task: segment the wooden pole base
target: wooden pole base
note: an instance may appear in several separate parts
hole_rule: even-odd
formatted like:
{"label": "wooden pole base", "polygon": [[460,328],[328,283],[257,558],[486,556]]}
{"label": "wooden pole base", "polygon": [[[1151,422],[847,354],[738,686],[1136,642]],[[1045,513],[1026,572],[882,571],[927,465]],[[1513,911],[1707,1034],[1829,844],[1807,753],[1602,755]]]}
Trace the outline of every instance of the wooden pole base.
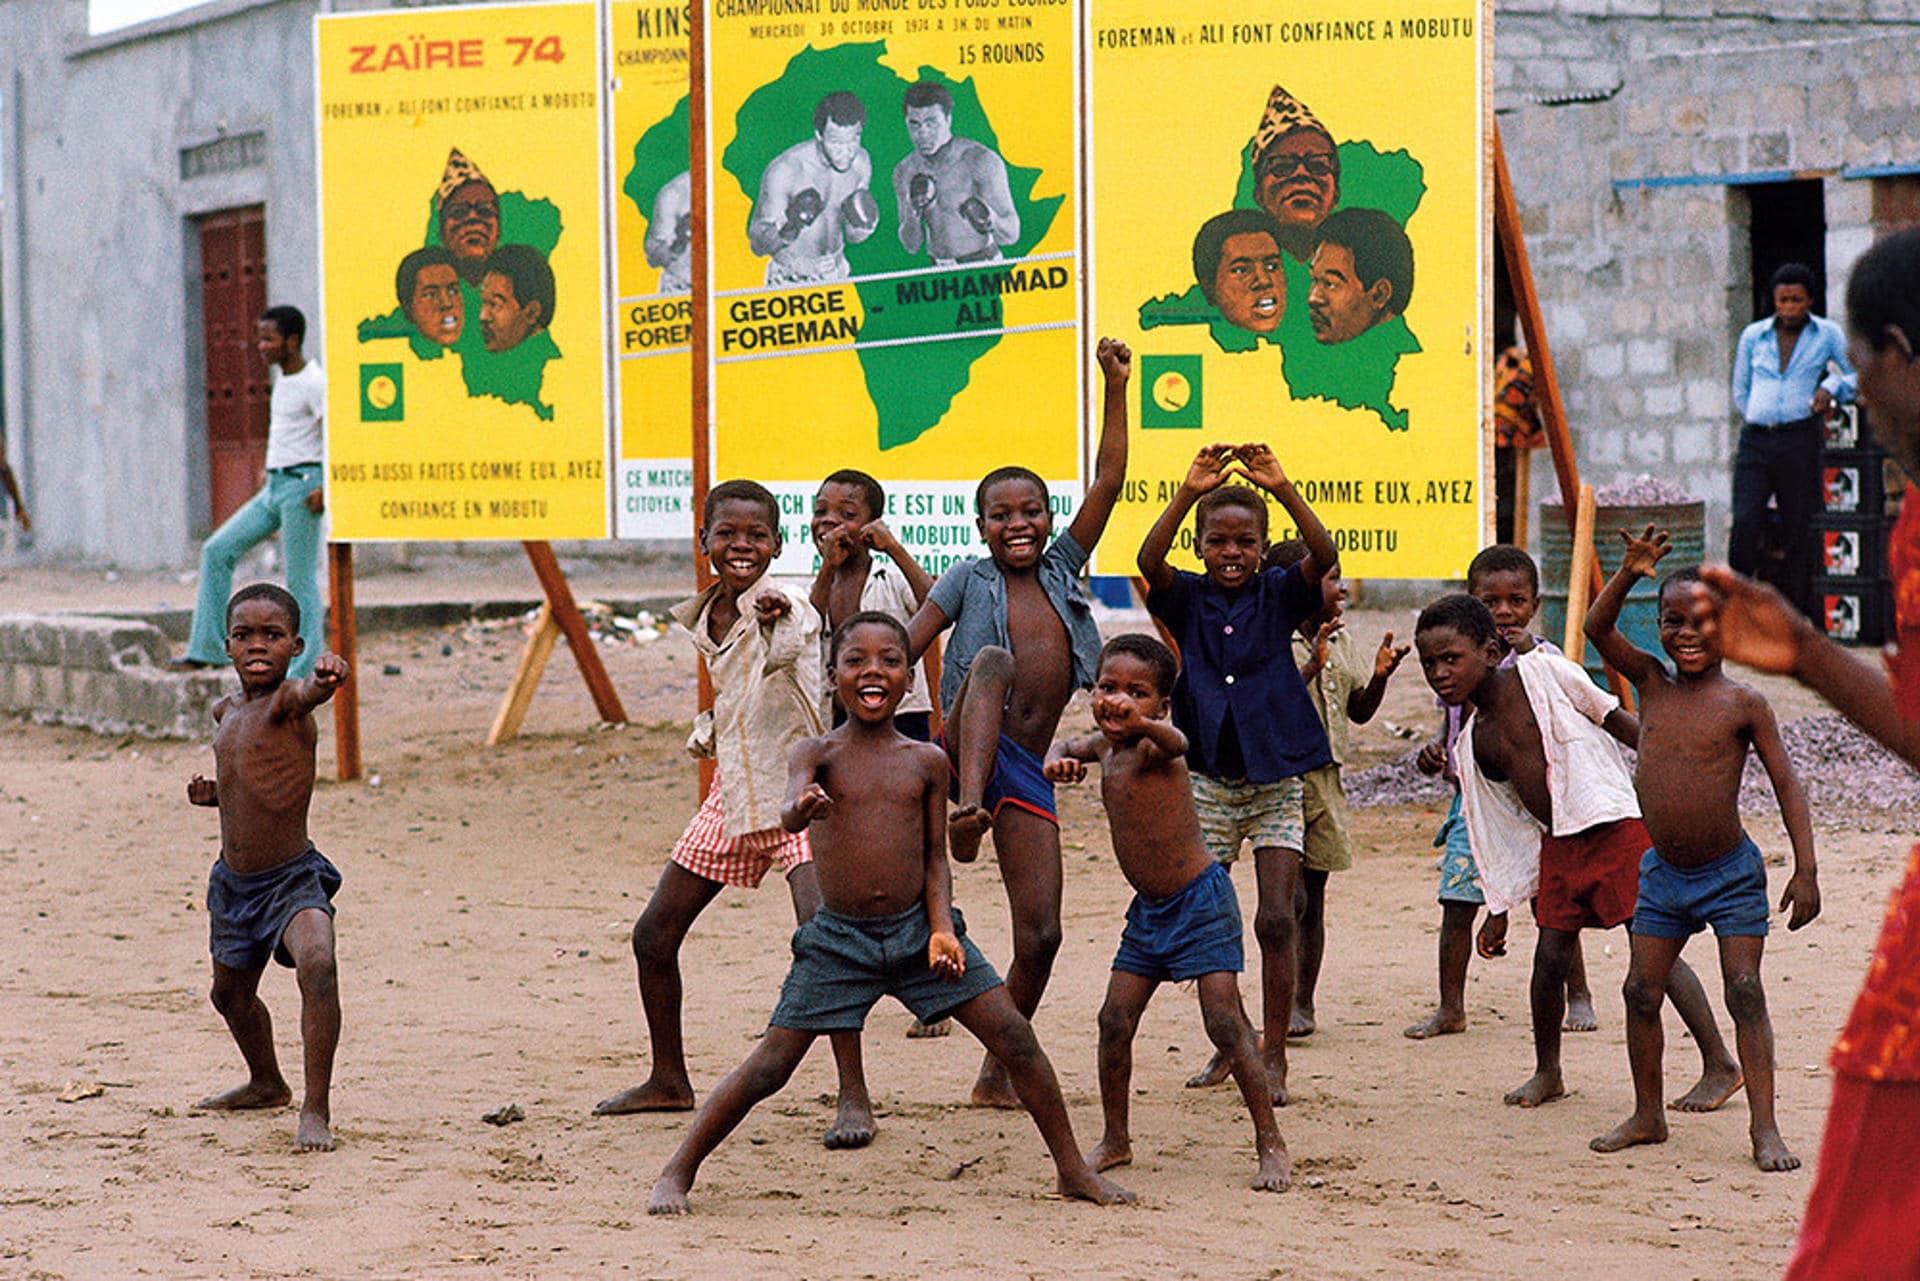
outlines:
{"label": "wooden pole base", "polygon": [[554,619],[551,604],[543,603],[521,656],[512,682],[485,741],[487,746],[494,746],[518,734],[561,629]]}
{"label": "wooden pole base", "polygon": [[628,719],[549,542],[527,541],[522,543],[545,597],[534,632],[524,650],[515,675],[487,737],[486,744],[492,747],[514,736],[523,721],[557,638],[564,635],[602,722],[624,724]]}
{"label": "wooden pole base", "polygon": [[358,693],[357,630],[354,599],[352,543],[329,542],[327,549],[329,576],[329,629],[331,650],[348,663],[348,675],[333,697],[337,774],[339,781],[358,780],[362,775]]}

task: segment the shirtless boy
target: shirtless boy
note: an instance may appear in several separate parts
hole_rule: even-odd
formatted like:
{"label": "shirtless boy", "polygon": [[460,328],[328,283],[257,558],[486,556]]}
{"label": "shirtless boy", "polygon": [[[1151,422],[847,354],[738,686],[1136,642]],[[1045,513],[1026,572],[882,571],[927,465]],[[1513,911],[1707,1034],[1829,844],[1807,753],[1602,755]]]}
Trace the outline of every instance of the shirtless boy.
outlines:
{"label": "shirtless boy", "polygon": [[1020,1102],[1032,1115],[1055,1162],[1060,1194],[1104,1204],[1132,1200],[1131,1194],[1100,1176],[1080,1156],[1052,1065],[991,967],[971,941],[952,898],[944,835],[948,764],[939,748],[902,737],[892,724],[895,709],[912,681],[906,630],[887,614],[860,613],[835,632],[831,678],[850,719],[825,736],[803,740],[793,750],[782,826],[794,833],[810,827],[823,906],[793,936],[793,961],[766,1033],[742,1065],[715,1089],[653,1188],[647,1209],[654,1214],[682,1214],[699,1165],[753,1107],[785,1085],[818,1034],[840,1031],[856,1034],[879,997],[892,994],[927,1023],[952,1015],[1008,1067]]}
{"label": "shirtless boy", "polygon": [[[956,775],[948,838],[955,860],[972,862],[984,834],[991,829],[1012,915],[1014,957],[1005,981],[1014,1005],[1029,1019],[1039,1004],[1060,944],[1061,856],[1052,784],[1043,775],[1044,757],[1072,691],[1092,686],[1100,653],[1100,635],[1077,578],[1104,531],[1124,481],[1127,460],[1126,393],[1132,355],[1125,344],[1102,338],[1097,351],[1105,382],[1104,418],[1093,479],[1068,530],[1048,545],[1053,523],[1046,482],[1025,467],[1004,467],[987,474],[976,491],[977,526],[990,557],[960,563],[944,573],[911,623],[912,661],[918,663],[938,634],[952,625],[941,680],[946,745]],[[977,1104],[1010,1108],[1016,1102],[1005,1073],[989,1056],[972,1093]]]}
{"label": "shirtless boy", "polygon": [[[1538,931],[1529,996],[1537,1063],[1534,1075],[1504,1097],[1509,1104],[1532,1108],[1565,1095],[1560,1054],[1566,978],[1580,929],[1623,926],[1631,919],[1638,890],[1637,865],[1648,842],[1624,762],[1608,737],[1637,742],[1638,723],[1574,664],[1536,648],[1505,668],[1493,616],[1477,598],[1451,594],[1426,608],[1417,622],[1416,644],[1429,686],[1449,705],[1469,708],[1456,753],[1466,820],[1493,912],[1481,926],[1477,945],[1481,956],[1503,955],[1508,921],[1505,904],[1531,897]],[[1702,1078],[1688,1094],[1697,1111],[1718,1107],[1741,1080],[1692,969],[1676,961],[1667,989],[1704,1060]],[[1527,831],[1535,832],[1538,854],[1530,858],[1523,852]],[[1553,733],[1544,732],[1536,706],[1553,720]]]}
{"label": "shirtless boy", "polygon": [[902,98],[905,123],[913,148],[894,168],[892,179],[899,214],[898,235],[903,249],[916,254],[924,248],[937,267],[1000,260],[1003,246],[1012,244],[1020,235],[1020,220],[1012,200],[1005,161],[990,148],[974,140],[954,135],[952,127],[954,104],[950,91],[939,82],[923,81],[910,86]]}
{"label": "shirtless boy", "polygon": [[865,241],[878,225],[879,211],[870,191],[871,159],[861,142],[867,111],[857,96],[845,90],[823,96],[813,115],[814,136],[783,151],[764,169],[748,227],[752,252],[769,257],[764,280],[768,286],[789,286],[844,280],[852,273],[843,246]]}
{"label": "shirtless boy", "polygon": [[1276,1124],[1266,1077],[1241,1001],[1237,976],[1244,966],[1241,917],[1230,873],[1208,853],[1201,836],[1185,759],[1187,737],[1168,720],[1177,660],[1166,644],[1145,635],[1123,635],[1105,645],[1094,690],[1093,714],[1099,733],[1055,745],[1047,755],[1046,776],[1056,783],[1080,783],[1089,763],[1098,763],[1115,858],[1135,892],[1099,1019],[1099,1075],[1106,1132],[1086,1160],[1098,1171],[1132,1162],[1129,1116],[1133,1039],[1143,1012],[1160,983],[1196,981],[1206,1033],[1230,1068],[1253,1122],[1258,1160],[1254,1190],[1281,1192],[1290,1185],[1291,1161]]}
{"label": "shirtless boy", "polygon": [[189,803],[220,809],[221,851],[210,872],[207,896],[213,966],[212,1003],[225,1019],[250,1071],[245,1084],[201,1100],[195,1107],[218,1110],[275,1109],[293,1097],[276,1061],[270,1016],[257,991],[269,957],[294,969],[301,993],[304,1087],[294,1146],[296,1151],[330,1151],[330,1079],[340,1028],[332,902],[342,875],[308,840],[307,815],[315,778],[316,729],[311,712],[330,699],[349,674],[346,661],[330,653],[317,658],[310,678],[288,681],[288,666],[302,649],[298,603],[278,585],[254,584],[235,593],[227,608],[227,647],[242,687],[214,704],[216,779],[194,775],[187,787]]}
{"label": "shirtless boy", "polygon": [[1742,828],[1737,797],[1750,746],[1767,770],[1794,853],[1794,869],[1780,902],[1794,931],[1816,918],[1820,908],[1810,816],[1805,794],[1781,743],[1772,712],[1760,694],[1725,677],[1718,645],[1717,601],[1692,570],[1677,571],[1660,585],[1658,630],[1662,648],[1674,665],[1673,673],[1618,632],[1617,619],[1630,588],[1671,550],[1669,535],[1649,525],[1639,537],[1621,530],[1626,549],[1621,566],[1594,603],[1584,628],[1605,659],[1635,684],[1641,700],[1640,758],[1634,782],[1652,844],[1641,860],[1628,975],[1623,988],[1635,1099],[1633,1116],[1590,1144],[1600,1153],[1666,1140],[1668,1129],[1661,1104],[1664,1030],[1659,1016],[1668,974],[1692,934],[1711,924],[1718,941],[1723,981],[1748,1097],[1752,1154],[1761,1171],[1790,1171],[1801,1163],[1786,1147],[1775,1122],[1773,1033],[1759,971],[1769,921],[1765,865],[1759,849]]}

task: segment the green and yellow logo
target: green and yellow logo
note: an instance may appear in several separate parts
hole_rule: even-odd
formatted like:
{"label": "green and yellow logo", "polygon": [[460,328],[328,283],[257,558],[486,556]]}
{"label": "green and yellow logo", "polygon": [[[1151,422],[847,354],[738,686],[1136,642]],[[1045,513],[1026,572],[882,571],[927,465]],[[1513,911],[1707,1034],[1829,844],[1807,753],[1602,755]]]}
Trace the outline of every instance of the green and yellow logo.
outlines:
{"label": "green and yellow logo", "polygon": [[1140,409],[1140,424],[1143,429],[1197,429],[1203,426],[1203,376],[1201,355],[1194,354],[1171,356],[1142,355],[1141,360],[1142,402]]}
{"label": "green and yellow logo", "polygon": [[404,382],[402,366],[398,362],[360,365],[360,419],[364,422],[399,422],[404,420]]}

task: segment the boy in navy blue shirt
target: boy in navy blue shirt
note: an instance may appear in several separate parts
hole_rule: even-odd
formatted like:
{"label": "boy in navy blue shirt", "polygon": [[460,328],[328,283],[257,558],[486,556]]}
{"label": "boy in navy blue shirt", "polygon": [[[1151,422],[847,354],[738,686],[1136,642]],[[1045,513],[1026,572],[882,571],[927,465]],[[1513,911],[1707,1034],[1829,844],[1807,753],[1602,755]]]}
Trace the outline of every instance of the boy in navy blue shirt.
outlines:
{"label": "boy in navy blue shirt", "polygon": [[[1304,821],[1301,776],[1332,762],[1329,742],[1292,655],[1291,637],[1299,622],[1322,608],[1321,578],[1338,560],[1330,535],[1265,444],[1209,445],[1200,451],[1179,490],[1142,544],[1137,565],[1149,585],[1148,608],[1177,639],[1183,664],[1173,695],[1173,722],[1186,736],[1196,805],[1209,854],[1230,865],[1245,840],[1254,845],[1258,900],[1254,929],[1262,953],[1263,1057],[1275,1103],[1286,1103],[1286,1043],[1298,967],[1294,901],[1300,889]],[[1262,570],[1268,539],[1267,505],[1255,489],[1224,483],[1239,474],[1272,495],[1290,516],[1309,550],[1305,560],[1287,569]],[[1194,543],[1206,573],[1173,570],[1165,559],[1188,512],[1197,506]],[[1215,1085],[1227,1072],[1214,1063],[1187,1083],[1191,1086]]]}

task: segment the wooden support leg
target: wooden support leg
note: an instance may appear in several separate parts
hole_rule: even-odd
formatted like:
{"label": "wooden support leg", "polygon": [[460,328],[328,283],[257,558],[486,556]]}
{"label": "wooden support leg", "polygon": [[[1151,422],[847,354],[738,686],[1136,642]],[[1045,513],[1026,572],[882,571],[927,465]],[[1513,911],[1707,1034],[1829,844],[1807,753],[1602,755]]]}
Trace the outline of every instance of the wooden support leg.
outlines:
{"label": "wooden support leg", "polygon": [[628,720],[550,545],[542,541],[526,541],[523,545],[541,585],[553,621],[565,636],[601,719],[607,723],[624,724]]}
{"label": "wooden support leg", "polygon": [[534,628],[529,636],[511,684],[486,739],[487,746],[494,746],[515,736],[524,720],[533,696],[561,630],[554,618],[551,603],[542,603]]}
{"label": "wooden support leg", "polygon": [[1594,526],[1597,515],[1592,487],[1582,483],[1579,487],[1578,499],[1574,521],[1571,561],[1568,582],[1568,599],[1563,651],[1569,659],[1582,664],[1585,652],[1584,617],[1591,600],[1591,572],[1595,563]]}
{"label": "wooden support leg", "polygon": [[328,546],[330,649],[347,662],[349,674],[333,697],[337,768],[337,776],[340,781],[358,780],[362,775],[358,694],[357,632],[353,586],[352,543],[330,542]]}
{"label": "wooden support leg", "polygon": [[1523,549],[1528,545],[1529,531],[1530,495],[1531,491],[1530,476],[1532,449],[1522,448],[1515,451],[1514,500],[1512,531],[1512,544]]}

